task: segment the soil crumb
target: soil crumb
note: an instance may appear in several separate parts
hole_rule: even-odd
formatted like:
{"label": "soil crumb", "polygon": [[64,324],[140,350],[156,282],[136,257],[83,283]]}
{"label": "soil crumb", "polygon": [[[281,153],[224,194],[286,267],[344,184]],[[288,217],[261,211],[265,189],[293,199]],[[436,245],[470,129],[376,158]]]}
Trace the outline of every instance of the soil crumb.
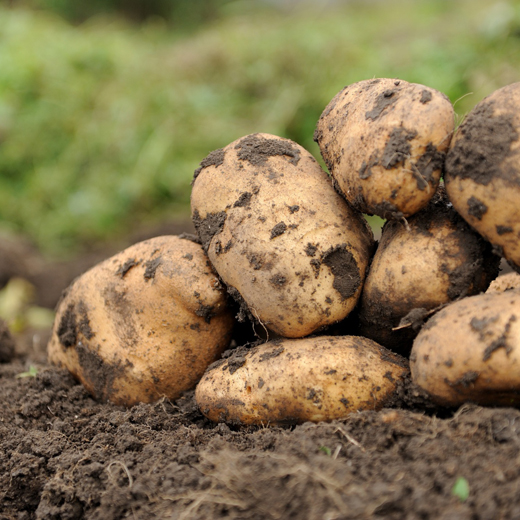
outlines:
{"label": "soil crumb", "polygon": [[289,162],[294,165],[297,165],[300,159],[300,152],[289,140],[275,139],[268,139],[261,137],[257,134],[253,134],[242,139],[239,142],[234,148],[238,150],[237,155],[240,160],[247,160],[252,166],[259,166],[265,164],[270,157],[281,156],[288,158]]}
{"label": "soil crumb", "polygon": [[519,136],[515,126],[512,114],[495,115],[494,100],[484,100],[469,114],[458,130],[460,137],[449,151],[446,161],[446,170],[452,177],[469,178],[475,182],[487,186],[494,178],[499,178],[506,182],[518,184],[519,179],[514,169],[505,168],[503,162],[513,153],[511,149],[512,143],[518,140]]}
{"label": "soil crumb", "polygon": [[358,289],[361,283],[359,268],[352,254],[346,248],[346,243],[338,246],[333,247],[324,253],[322,258],[321,263],[329,267],[334,277],[333,286],[336,291],[341,295],[342,300],[346,300],[354,295]]}

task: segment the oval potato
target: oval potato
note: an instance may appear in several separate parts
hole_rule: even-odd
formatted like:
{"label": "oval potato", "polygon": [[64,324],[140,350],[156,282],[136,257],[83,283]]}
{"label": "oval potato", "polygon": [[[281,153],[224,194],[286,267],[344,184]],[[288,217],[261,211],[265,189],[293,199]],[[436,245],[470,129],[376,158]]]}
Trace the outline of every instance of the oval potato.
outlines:
{"label": "oval potato", "polygon": [[427,316],[438,307],[458,298],[483,292],[498,274],[500,257],[494,254],[490,245],[461,218],[448,201],[441,185],[438,192],[425,208],[408,219],[407,223],[399,221],[386,221],[381,238],[365,281],[359,308],[360,333],[401,354],[408,356],[414,339]]}
{"label": "oval potato", "polygon": [[309,421],[327,421],[342,418],[355,411],[380,409],[392,400],[399,382],[408,372],[407,361],[366,338],[353,336],[320,336],[301,339],[277,339],[249,349],[241,347],[210,367],[197,386],[195,396],[202,413],[212,421],[239,424],[294,424]]}
{"label": "oval potato", "polygon": [[59,304],[51,339],[48,346],[48,357],[52,363],[67,368],[87,389],[94,397],[123,405],[154,401],[164,396],[174,400],[184,391],[194,387],[206,369],[229,344],[234,320],[227,307],[225,295],[199,244],[174,236],[162,236],[136,244],[87,271],[69,287]]}
{"label": "oval potato", "polygon": [[494,92],[476,105],[459,128],[451,144],[446,161],[445,181],[447,193],[455,208],[465,220],[494,245],[516,271],[520,272],[520,82],[503,87]]}
{"label": "oval potato", "polygon": [[377,215],[386,219],[397,219],[410,216],[424,207],[434,194],[439,182],[447,150],[454,130],[454,113],[452,105],[445,95],[429,87],[400,80],[384,78],[361,81],[348,86],[335,96],[323,112],[317,124],[315,136],[325,162],[334,179],[346,198],[355,208],[364,213]]}
{"label": "oval potato", "polygon": [[267,134],[254,134],[237,140],[223,149],[211,153],[196,172],[191,197],[193,222],[210,259],[232,296],[241,303],[243,312],[277,334],[286,337],[301,337],[345,318],[357,303],[373,246],[373,235],[362,215],[352,209],[334,189],[330,179],[309,152],[292,141]]}
{"label": "oval potato", "polygon": [[479,404],[513,406],[520,404],[520,290],[510,290],[505,292],[482,294],[462,299],[447,306],[429,320],[415,339],[410,359],[412,380],[429,394],[434,401],[443,405],[457,406],[469,401]]}

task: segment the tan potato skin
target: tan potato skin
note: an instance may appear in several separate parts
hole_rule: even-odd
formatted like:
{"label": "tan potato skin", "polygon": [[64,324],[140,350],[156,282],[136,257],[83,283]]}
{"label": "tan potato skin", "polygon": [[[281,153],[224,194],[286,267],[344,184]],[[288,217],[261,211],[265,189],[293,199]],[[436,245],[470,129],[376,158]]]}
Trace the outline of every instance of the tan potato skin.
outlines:
{"label": "tan potato skin", "polygon": [[477,104],[459,128],[451,144],[446,163],[445,181],[447,193],[455,208],[463,218],[498,249],[516,271],[520,272],[520,83],[514,83],[496,91]]}
{"label": "tan potato skin", "polygon": [[482,294],[462,299],[446,307],[433,317],[421,331],[415,340],[410,359],[412,380],[429,394],[433,400],[442,405],[457,406],[469,401],[485,405],[495,405],[514,406],[520,404],[520,293],[517,289],[511,291]]}
{"label": "tan potato skin", "polygon": [[394,395],[398,383],[408,372],[407,361],[366,338],[351,336],[322,336],[312,338],[275,340],[250,349],[242,348],[229,357],[214,364],[206,373],[197,386],[195,396],[202,413],[212,421],[239,424],[294,424],[309,421],[329,421],[342,418],[358,410],[375,410],[384,407]]}
{"label": "tan potato skin", "polygon": [[317,124],[315,139],[330,172],[348,201],[362,213],[375,214],[387,219],[411,216],[425,206],[434,194],[439,182],[445,157],[454,129],[454,113],[452,105],[445,95],[429,87],[400,80],[384,78],[361,81],[346,87],[334,97],[322,114]]}
{"label": "tan potato skin", "polygon": [[303,337],[320,328],[344,319],[354,307],[359,297],[373,245],[373,235],[362,215],[351,208],[333,188],[330,178],[308,152],[292,141],[267,134],[254,134],[237,140],[204,160],[194,181],[191,198],[192,216],[201,240],[214,267],[232,294],[244,303],[251,318],[260,322],[267,328],[284,337]]}
{"label": "tan potato skin", "polygon": [[175,236],[162,236],[136,244],[87,271],[70,286],[59,304],[51,339],[48,346],[48,357],[52,363],[66,368],[80,381],[94,397],[123,405],[132,405],[139,402],[152,402],[164,396],[174,400],[184,391],[194,387],[206,369],[228,345],[234,320],[226,306],[225,296],[200,245]]}
{"label": "tan potato skin", "polygon": [[[470,228],[450,206],[443,192],[440,188],[438,193],[425,209],[411,217],[407,223],[388,220],[383,229],[381,239],[366,278],[360,302],[359,318],[361,323],[360,333],[408,357],[414,339],[428,311],[461,297],[476,294],[486,290],[492,280],[498,275],[500,258],[492,253],[491,247],[480,235]],[[419,313],[416,325],[399,328],[401,319],[413,312]],[[413,318],[408,323],[413,324]]]}

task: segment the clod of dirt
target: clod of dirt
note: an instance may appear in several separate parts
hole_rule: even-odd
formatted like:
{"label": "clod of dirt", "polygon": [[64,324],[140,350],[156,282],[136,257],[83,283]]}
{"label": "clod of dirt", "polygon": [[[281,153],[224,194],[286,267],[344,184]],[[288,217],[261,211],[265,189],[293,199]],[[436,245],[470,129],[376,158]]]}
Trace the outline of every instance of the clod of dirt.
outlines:
{"label": "clod of dirt", "polygon": [[238,151],[237,155],[240,160],[248,161],[251,165],[255,166],[264,165],[269,157],[278,156],[284,156],[289,157],[289,162],[294,165],[297,165],[300,159],[300,153],[298,149],[286,141],[281,141],[277,139],[267,139],[259,137],[257,133],[241,139],[235,147]]}

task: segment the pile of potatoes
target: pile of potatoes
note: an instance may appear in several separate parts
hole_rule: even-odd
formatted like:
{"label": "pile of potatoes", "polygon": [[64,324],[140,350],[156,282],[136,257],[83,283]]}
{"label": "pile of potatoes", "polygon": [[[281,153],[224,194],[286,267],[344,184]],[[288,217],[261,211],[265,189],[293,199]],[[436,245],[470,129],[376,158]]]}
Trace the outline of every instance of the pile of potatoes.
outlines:
{"label": "pile of potatoes", "polygon": [[[48,352],[51,362],[67,368],[96,398],[126,405],[176,397],[196,386],[195,397],[202,413],[213,421],[240,424],[286,424],[337,419],[356,411],[394,405],[409,375],[440,406],[454,406],[469,401],[485,404],[516,405],[520,403],[520,275],[501,284],[496,281],[502,256],[520,273],[520,83],[501,88],[476,106],[455,133],[453,107],[445,95],[429,87],[393,79],[372,79],[349,85],[334,97],[318,120],[315,137],[330,174],[326,174],[310,153],[292,141],[268,134],[251,134],[207,155],[195,172],[191,198],[192,218],[198,237],[166,236],[136,244],[85,273],[68,288],[59,305]],[[386,220],[378,244],[363,214],[378,215]],[[249,324],[250,335],[240,335],[237,322]]]}

